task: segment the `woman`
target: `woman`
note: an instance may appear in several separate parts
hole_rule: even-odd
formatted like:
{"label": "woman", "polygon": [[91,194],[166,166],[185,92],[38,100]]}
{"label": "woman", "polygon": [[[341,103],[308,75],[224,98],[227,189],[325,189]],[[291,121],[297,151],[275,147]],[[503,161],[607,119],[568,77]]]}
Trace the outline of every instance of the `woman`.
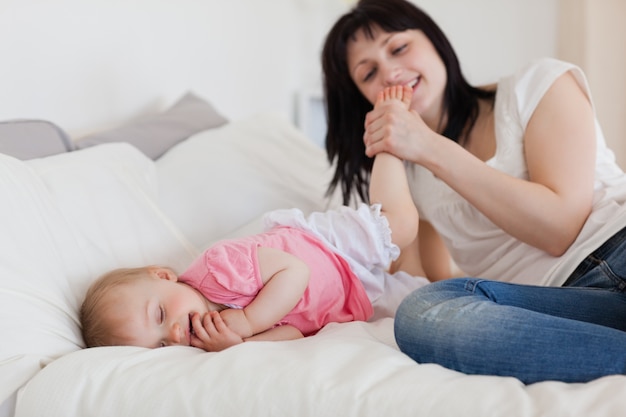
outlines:
{"label": "woman", "polygon": [[[328,34],[322,57],[328,119],[327,154],[337,167],[329,191],[340,185],[346,204],[356,195],[364,199],[371,168],[371,156],[387,151],[405,160],[414,199],[422,220],[413,253],[406,251],[396,267],[411,271],[423,271],[433,282],[450,277],[450,256],[465,274],[486,279],[456,279],[435,283],[414,292],[403,301],[396,315],[396,338],[400,348],[418,362],[435,362],[463,372],[514,376],[527,383],[550,379],[584,382],[607,374],[626,373],[626,295],[626,175],[617,165],[598,127],[584,74],[574,65],[551,59],[539,60],[491,86],[473,87],[465,79],[454,51],[440,28],[421,10],[405,0],[361,0],[354,9],[339,19]],[[414,90],[410,111],[390,106],[371,109],[377,92],[390,85],[409,85]]]}

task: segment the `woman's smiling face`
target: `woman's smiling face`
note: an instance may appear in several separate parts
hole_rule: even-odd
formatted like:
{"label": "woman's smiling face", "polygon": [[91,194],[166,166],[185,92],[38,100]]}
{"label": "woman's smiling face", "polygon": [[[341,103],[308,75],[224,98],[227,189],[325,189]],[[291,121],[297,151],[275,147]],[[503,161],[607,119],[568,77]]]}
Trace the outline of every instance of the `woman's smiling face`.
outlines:
{"label": "woman's smiling face", "polygon": [[373,27],[372,37],[367,36],[363,29],[356,32],[354,38],[348,43],[347,52],[347,61],[351,78],[367,100],[373,104],[376,99],[378,92],[389,86],[396,85],[408,85],[414,90],[411,109],[417,111],[423,118],[428,119],[440,120],[440,116],[447,79],[447,75],[445,65],[428,37],[420,30],[410,30],[389,33],[382,30],[378,27]]}

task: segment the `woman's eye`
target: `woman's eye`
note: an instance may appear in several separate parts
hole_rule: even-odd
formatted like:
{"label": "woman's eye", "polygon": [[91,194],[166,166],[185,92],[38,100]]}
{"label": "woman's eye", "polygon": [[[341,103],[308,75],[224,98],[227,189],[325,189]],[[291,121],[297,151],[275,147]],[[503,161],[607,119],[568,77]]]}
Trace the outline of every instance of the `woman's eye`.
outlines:
{"label": "woman's eye", "polygon": [[366,82],[370,80],[375,74],[375,69],[372,69],[367,73],[363,79],[363,82]]}
{"label": "woman's eye", "polygon": [[392,54],[395,55],[399,54],[400,53],[404,50],[406,49],[407,45],[408,44],[404,44],[399,47],[392,50]]}
{"label": "woman's eye", "polygon": [[159,324],[161,324],[163,323],[165,318],[165,314],[164,310],[162,306],[160,306],[159,309]]}

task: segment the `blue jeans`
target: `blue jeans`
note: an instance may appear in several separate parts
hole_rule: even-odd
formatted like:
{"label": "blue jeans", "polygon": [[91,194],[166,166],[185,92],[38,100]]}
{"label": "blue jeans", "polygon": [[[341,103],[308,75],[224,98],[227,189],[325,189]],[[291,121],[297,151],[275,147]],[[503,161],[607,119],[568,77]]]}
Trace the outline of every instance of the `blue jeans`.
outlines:
{"label": "blue jeans", "polygon": [[626,248],[626,228],[587,257],[567,280],[564,287],[527,286],[472,278],[461,278],[437,282],[418,289],[405,298],[397,310],[395,321],[395,338],[401,350],[419,363],[434,363],[469,374],[512,376],[527,384],[545,380],[555,380],[567,382],[586,382],[606,375],[626,373]]}

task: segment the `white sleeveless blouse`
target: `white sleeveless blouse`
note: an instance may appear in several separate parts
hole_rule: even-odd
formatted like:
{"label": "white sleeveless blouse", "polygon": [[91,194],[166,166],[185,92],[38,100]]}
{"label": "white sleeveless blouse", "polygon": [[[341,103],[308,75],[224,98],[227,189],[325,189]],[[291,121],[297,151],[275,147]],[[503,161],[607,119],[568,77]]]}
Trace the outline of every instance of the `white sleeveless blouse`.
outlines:
{"label": "white sleeveless blouse", "polygon": [[[414,164],[406,164],[412,195],[422,219],[429,221],[440,234],[457,265],[469,276],[527,284],[559,286],[563,284],[570,274],[584,258],[614,234],[626,225],[626,175],[616,164],[613,152],[607,148],[604,137],[596,119],[597,153],[595,175],[593,210],[578,237],[565,254],[555,258],[543,251],[519,241],[496,226],[468,202],[425,168]],[[512,76],[503,79],[498,83],[495,104],[496,153],[486,164],[517,178],[528,179],[527,165],[524,156],[524,132],[529,120],[540,100],[556,79],[570,70],[591,100],[590,93],[585,76],[579,68],[571,64],[553,59],[540,59]]]}

